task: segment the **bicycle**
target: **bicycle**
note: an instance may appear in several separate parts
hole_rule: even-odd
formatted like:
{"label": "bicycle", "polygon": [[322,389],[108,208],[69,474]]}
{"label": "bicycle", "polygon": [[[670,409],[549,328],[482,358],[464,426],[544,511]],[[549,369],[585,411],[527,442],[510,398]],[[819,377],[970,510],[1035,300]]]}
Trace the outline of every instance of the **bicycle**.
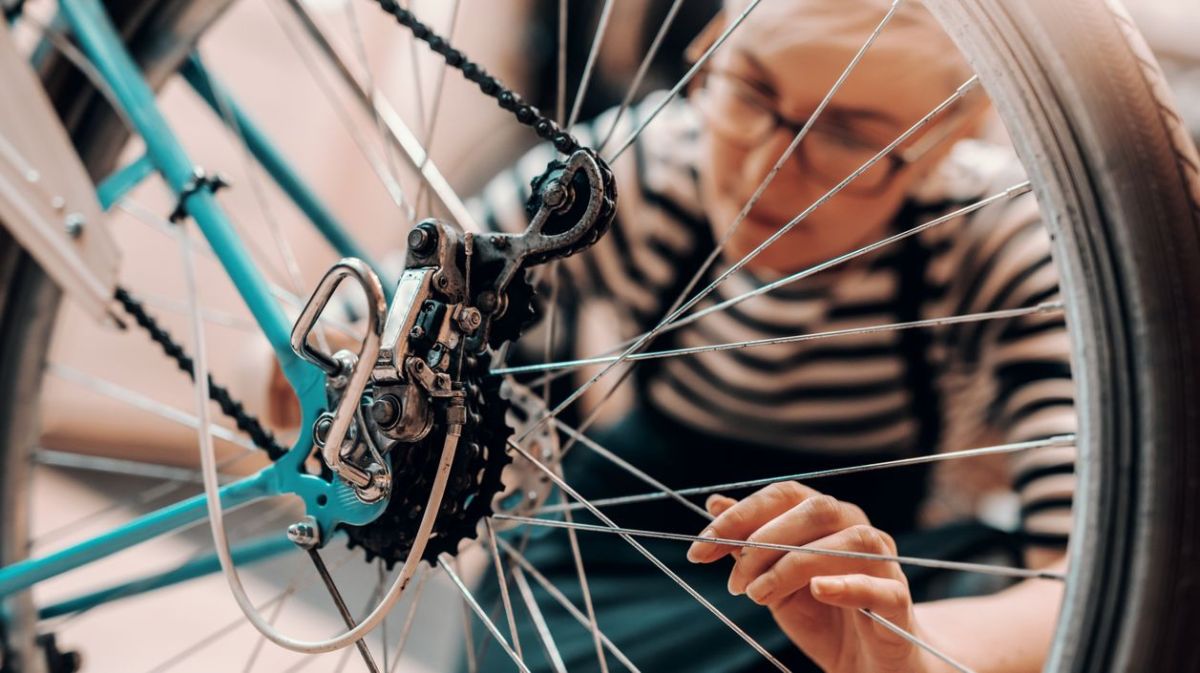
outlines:
{"label": "bicycle", "polygon": [[[89,592],[65,606],[33,606],[31,587],[130,545],[209,517],[220,563],[248,620],[278,645],[309,654],[356,645],[370,663],[364,638],[400,599],[422,561],[438,562],[470,601],[470,593],[447,561],[483,525],[481,542],[502,565],[492,521],[534,525],[551,483],[611,527],[611,521],[552,470],[554,441],[540,431],[576,394],[548,410],[529,402],[530,422],[511,438],[486,357],[522,332],[529,291],[517,273],[558,257],[580,253],[604,234],[615,197],[606,165],[634,142],[641,125],[606,158],[589,151],[393,2],[379,5],[564,155],[565,161],[538,178],[537,225],[527,236],[473,236],[469,216],[409,129],[356,76],[298,2],[287,3],[354,97],[459,226],[425,222],[412,230],[405,274],[395,283],[381,284],[365,249],[354,241],[191,48],[229,3],[60,1],[61,19],[45,26],[40,80],[75,148],[54,147],[53,129],[42,126],[30,137],[5,136],[2,213],[12,233],[0,248],[4,348],[0,352],[0,407],[4,414],[4,534],[0,590],[7,602],[5,665],[13,670],[74,666],[50,646],[35,644],[38,615],[90,609],[131,590]],[[1193,637],[1198,542],[1192,401],[1198,387],[1193,325],[1199,300],[1200,167],[1152,59],[1119,6],[1097,0],[1050,3],[939,0],[927,3],[963,51],[1006,124],[1055,241],[1079,385],[1079,481],[1069,572],[1066,597],[1048,668],[1062,671],[1139,670],[1193,666],[1199,657]],[[59,299],[64,292],[96,317],[140,324],[195,382],[206,496],[193,498],[52,555],[26,559],[25,510],[41,380]],[[96,220],[150,175],[161,175],[178,200],[163,219],[173,224],[191,278],[189,222],[197,224],[262,329],[302,404],[304,429],[292,447],[282,446],[209,377],[194,284],[189,291],[193,346],[187,353],[131,293],[116,290],[114,256]],[[344,260],[330,270],[293,325],[215,195],[222,181],[195,166],[155,102],[155,89],[177,72],[198,92]],[[337,637],[304,642],[276,631],[239,585],[235,562],[303,548],[329,580],[319,553],[342,525],[374,531],[356,542],[403,565],[366,618],[356,620],[341,606],[348,629]],[[231,552],[222,527],[222,509],[285,493],[302,499],[307,517],[280,534]],[[310,343],[334,289],[350,277],[367,295],[367,334],[358,353],[330,353]],[[210,395],[275,463],[219,489],[207,404]],[[603,364],[605,373],[636,357],[651,338],[695,303],[693,296]],[[61,162],[74,150],[80,161],[63,194],[44,191],[54,172],[30,146]],[[542,494],[528,501],[503,490],[501,475],[511,459]],[[416,516],[406,529],[369,528],[394,501]],[[515,647],[480,605],[472,605],[494,639],[523,668]],[[147,579],[147,587],[170,584],[214,565],[211,561]],[[47,113],[34,96],[8,100],[23,121]],[[401,447],[423,446],[416,466],[397,462],[378,438]],[[129,136],[141,138],[147,153],[122,167],[115,164]],[[608,654],[635,668],[593,627],[600,661]],[[30,76],[6,58],[6,83]],[[469,346],[479,357],[456,356],[445,344]],[[6,4],[11,21],[22,21],[22,2]],[[505,547],[509,561],[520,564],[519,551]],[[593,625],[590,605],[577,616]]]}

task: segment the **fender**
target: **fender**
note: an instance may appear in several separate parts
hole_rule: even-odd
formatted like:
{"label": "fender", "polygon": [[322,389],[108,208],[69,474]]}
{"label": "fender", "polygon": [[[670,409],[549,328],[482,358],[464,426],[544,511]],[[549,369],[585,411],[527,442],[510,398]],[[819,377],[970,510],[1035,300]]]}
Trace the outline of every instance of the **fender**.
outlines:
{"label": "fender", "polygon": [[0,81],[5,85],[0,100],[0,223],[70,298],[97,321],[112,321],[110,307],[115,289],[119,256],[96,195],[96,190],[37,77],[17,47],[7,23],[0,20]]}

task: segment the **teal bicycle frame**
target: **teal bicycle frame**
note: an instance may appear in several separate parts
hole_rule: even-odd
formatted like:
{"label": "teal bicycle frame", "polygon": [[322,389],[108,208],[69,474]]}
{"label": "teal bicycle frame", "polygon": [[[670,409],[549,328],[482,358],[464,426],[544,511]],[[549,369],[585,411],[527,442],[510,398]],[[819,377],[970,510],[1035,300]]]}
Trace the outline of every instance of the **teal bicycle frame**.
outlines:
{"label": "teal bicycle frame", "polygon": [[[146,149],[145,155],[104,180],[98,188],[100,202],[107,208],[156,171],[182,201],[188,215],[194,220],[271,345],[285,375],[300,401],[303,427],[310,427],[327,405],[324,372],[292,351],[290,344],[291,325],[228,218],[209,190],[186,190],[198,170],[158,108],[153,92],[120,38],[100,0],[60,0],[61,17],[116,98]],[[250,476],[220,488],[222,507],[235,508],[269,497],[285,495],[298,496],[327,538],[338,523],[361,525],[376,519],[387,503],[364,504],[349,485],[336,478],[331,482],[305,472],[302,464],[313,448],[310,433],[303,432],[282,459]],[[207,517],[203,494],[142,516],[103,534],[42,557],[31,558],[0,569],[0,598],[25,590],[36,584]],[[365,253],[261,131],[205,69],[197,57],[190,58],[180,72],[215,112],[227,111],[252,154],[334,248],[344,256],[368,259]],[[63,614],[217,570],[214,558],[192,562],[167,573],[88,594],[42,610],[42,615]],[[234,556],[249,561],[291,549],[285,538],[275,537],[235,549]]]}

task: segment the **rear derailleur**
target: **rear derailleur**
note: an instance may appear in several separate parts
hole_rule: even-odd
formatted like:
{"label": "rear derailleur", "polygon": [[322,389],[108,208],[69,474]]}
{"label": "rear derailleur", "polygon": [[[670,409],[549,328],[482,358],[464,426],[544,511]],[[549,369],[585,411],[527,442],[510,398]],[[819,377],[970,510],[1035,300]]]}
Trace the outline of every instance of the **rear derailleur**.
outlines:
{"label": "rear derailleur", "polygon": [[[432,219],[422,221],[409,232],[406,265],[388,309],[377,276],[360,260],[344,259],[328,271],[297,322],[292,335],[293,350],[325,371],[328,407],[311,428],[323,470],[351,485],[356,496],[367,504],[389,498],[384,514],[366,526],[346,527],[352,546],[364,546],[369,557],[380,556],[389,564],[403,559],[413,542],[441,448],[448,437],[458,443],[454,466],[424,558],[433,559],[442,551],[454,553],[460,540],[474,536],[478,521],[492,512],[492,499],[501,491],[500,474],[509,460],[505,445],[511,432],[504,420],[508,404],[500,392],[500,381],[487,373],[501,345],[516,340],[536,318],[532,287],[524,276],[531,267],[574,254],[594,244],[608,229],[615,212],[615,184],[608,167],[591,150],[578,150],[534,179],[527,210],[531,222],[522,233],[465,234],[456,224]],[[368,293],[368,330],[359,352],[322,353],[308,339],[338,283],[353,276]]]}

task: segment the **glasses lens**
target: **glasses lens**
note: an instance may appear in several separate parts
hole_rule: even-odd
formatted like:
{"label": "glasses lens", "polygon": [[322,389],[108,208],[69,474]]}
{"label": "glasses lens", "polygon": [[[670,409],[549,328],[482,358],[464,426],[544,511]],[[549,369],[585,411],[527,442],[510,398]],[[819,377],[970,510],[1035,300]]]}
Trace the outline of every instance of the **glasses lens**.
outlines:
{"label": "glasses lens", "polygon": [[[804,165],[814,177],[830,187],[837,185],[874,158],[882,148],[868,143],[859,141],[841,132],[834,132],[815,126],[801,144]],[[874,190],[880,188],[888,179],[891,165],[886,157],[876,162],[846,186],[846,190]]]}

